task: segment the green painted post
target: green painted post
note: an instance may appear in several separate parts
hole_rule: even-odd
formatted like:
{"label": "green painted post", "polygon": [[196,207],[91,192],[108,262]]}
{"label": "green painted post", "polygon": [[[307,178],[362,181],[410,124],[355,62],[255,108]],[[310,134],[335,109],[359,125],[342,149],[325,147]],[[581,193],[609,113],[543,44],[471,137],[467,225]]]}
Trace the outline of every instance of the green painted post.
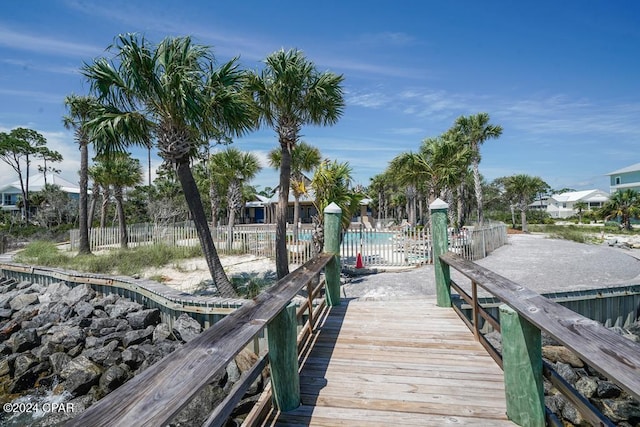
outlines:
{"label": "green painted post", "polygon": [[499,309],[503,352],[502,352],[507,411],[508,418],[521,426],[532,427],[545,426],[545,412],[542,367],[541,333],[539,329],[523,318],[509,306],[502,304]]}
{"label": "green painted post", "polygon": [[300,386],[298,368],[297,339],[297,327],[296,308],[295,304],[288,304],[269,324],[267,330],[273,399],[279,410],[284,412],[296,409],[300,404]]}
{"label": "green painted post", "polygon": [[334,254],[333,259],[327,264],[325,269],[326,285],[326,302],[328,306],[335,306],[340,305],[340,245],[341,223],[342,210],[338,205],[332,202],[324,210],[324,252]]}
{"label": "green painted post", "polygon": [[439,256],[446,253],[448,249],[447,216],[448,204],[438,198],[430,204],[429,208],[431,213],[431,228],[433,259],[436,283],[437,301],[438,307],[451,307],[450,276],[450,268],[448,264],[440,261]]}

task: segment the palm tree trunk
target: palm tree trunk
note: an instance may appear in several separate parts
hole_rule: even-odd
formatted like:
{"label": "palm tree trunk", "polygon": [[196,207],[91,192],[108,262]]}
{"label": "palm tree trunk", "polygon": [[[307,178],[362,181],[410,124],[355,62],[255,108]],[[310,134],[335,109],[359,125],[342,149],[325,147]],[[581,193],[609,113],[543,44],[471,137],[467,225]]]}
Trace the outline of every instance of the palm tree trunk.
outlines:
{"label": "palm tree trunk", "polygon": [[90,207],[88,211],[88,215],[87,222],[88,228],[91,229],[92,227],[97,201],[97,199],[99,195],[99,186],[98,186],[94,184],[92,188],[92,194]]}
{"label": "palm tree trunk", "polygon": [[474,188],[476,194],[477,208],[477,222],[480,227],[483,223],[483,197],[480,177],[479,170],[479,160],[476,155],[473,160],[472,164],[473,168]]}
{"label": "palm tree trunk", "polygon": [[215,285],[220,295],[224,297],[236,297],[237,295],[225,273],[216,250],[207,222],[199,192],[191,171],[188,160],[177,163],[176,168],[177,175],[179,180],[197,232],[202,247],[203,253]]}
{"label": "palm tree trunk", "polygon": [[80,145],[80,179],[79,183],[80,187],[79,196],[79,254],[91,254],[89,239],[88,206],[88,148],[86,143],[83,139]]}
{"label": "palm tree trunk", "polygon": [[521,217],[522,231],[526,233],[528,232],[528,227],[526,215],[526,209],[521,209]]}
{"label": "palm tree trunk", "polygon": [[293,242],[297,242],[298,240],[298,226],[300,214],[300,208],[299,195],[296,193],[294,193],[294,210],[293,231]]}
{"label": "palm tree trunk", "polygon": [[106,226],[107,214],[107,210],[110,196],[110,192],[108,186],[104,186],[106,187],[103,187],[103,198],[101,207],[101,211],[100,228],[105,228]]}
{"label": "palm tree trunk", "polygon": [[229,207],[228,225],[227,226],[228,230],[227,237],[227,249],[230,253],[231,252],[233,248],[233,228],[235,221],[235,210],[233,207]]}
{"label": "palm tree trunk", "polygon": [[114,197],[116,201],[116,205],[118,220],[120,235],[120,247],[124,249],[128,248],[128,235],[126,226],[126,222],[123,204],[122,188],[117,186],[114,190]]}
{"label": "palm tree trunk", "polygon": [[211,181],[209,189],[210,202],[211,208],[212,220],[211,224],[213,228],[216,228],[218,224],[218,213],[220,205],[220,198],[217,190],[213,181],[211,177]]}
{"label": "palm tree trunk", "polygon": [[279,199],[276,211],[276,266],[277,278],[281,279],[289,274],[289,270],[286,235],[287,214],[291,167],[291,152],[290,148],[291,144],[287,141],[281,141],[281,161],[279,181]]}
{"label": "palm tree trunk", "polygon": [[464,208],[463,203],[463,186],[462,184],[458,186],[457,195],[457,222],[459,227],[462,227],[464,224],[463,212]]}

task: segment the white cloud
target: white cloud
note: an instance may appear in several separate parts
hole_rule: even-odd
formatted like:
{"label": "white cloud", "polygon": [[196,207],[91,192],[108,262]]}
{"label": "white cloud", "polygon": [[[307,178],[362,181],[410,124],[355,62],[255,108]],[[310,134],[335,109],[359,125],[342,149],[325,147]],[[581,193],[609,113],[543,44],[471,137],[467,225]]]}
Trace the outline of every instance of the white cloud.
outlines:
{"label": "white cloud", "polygon": [[60,56],[75,57],[79,56],[84,57],[88,56],[92,57],[103,51],[103,48],[81,43],[71,42],[57,39],[48,34],[29,34],[16,31],[0,25],[0,46],[7,47],[13,49],[40,53]]}

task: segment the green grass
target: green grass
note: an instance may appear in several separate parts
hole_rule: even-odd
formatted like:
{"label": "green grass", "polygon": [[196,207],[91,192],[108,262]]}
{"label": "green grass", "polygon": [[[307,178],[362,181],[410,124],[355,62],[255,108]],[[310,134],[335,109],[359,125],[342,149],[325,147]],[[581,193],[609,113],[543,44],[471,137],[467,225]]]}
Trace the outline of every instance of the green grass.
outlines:
{"label": "green grass", "polygon": [[17,254],[15,259],[19,262],[52,267],[59,267],[86,272],[110,274],[119,274],[129,276],[142,273],[143,270],[149,267],[161,267],[172,263],[177,260],[202,256],[200,247],[186,248],[176,248],[160,245],[144,246],[127,249],[112,250],[100,255],[84,255],[72,256],[61,251],[52,242],[35,241],[26,246],[24,250]]}

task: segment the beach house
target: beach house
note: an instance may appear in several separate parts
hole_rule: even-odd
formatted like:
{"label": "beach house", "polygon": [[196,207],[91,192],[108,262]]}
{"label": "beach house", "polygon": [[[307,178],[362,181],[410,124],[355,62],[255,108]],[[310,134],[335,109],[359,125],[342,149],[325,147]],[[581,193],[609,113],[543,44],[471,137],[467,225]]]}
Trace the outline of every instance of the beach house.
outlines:
{"label": "beach house", "polygon": [[632,189],[640,192],[640,162],[606,174],[610,177],[610,192],[613,193],[619,190]]}
{"label": "beach house", "polygon": [[[17,204],[22,197],[21,186],[19,180],[17,180],[8,184],[0,185],[0,210],[11,211],[19,211]],[[73,199],[78,199],[80,190],[78,185],[70,182],[54,174],[47,177],[47,184],[59,186],[62,191],[68,194]],[[38,175],[30,177],[28,193],[41,191],[45,185],[44,175]]]}
{"label": "beach house", "polygon": [[595,189],[591,190],[577,191],[551,195],[548,200],[546,210],[552,218],[567,218],[578,214],[578,209],[576,209],[577,202],[584,202],[586,206],[585,211],[598,209],[604,205],[609,198],[609,194],[600,190]]}

